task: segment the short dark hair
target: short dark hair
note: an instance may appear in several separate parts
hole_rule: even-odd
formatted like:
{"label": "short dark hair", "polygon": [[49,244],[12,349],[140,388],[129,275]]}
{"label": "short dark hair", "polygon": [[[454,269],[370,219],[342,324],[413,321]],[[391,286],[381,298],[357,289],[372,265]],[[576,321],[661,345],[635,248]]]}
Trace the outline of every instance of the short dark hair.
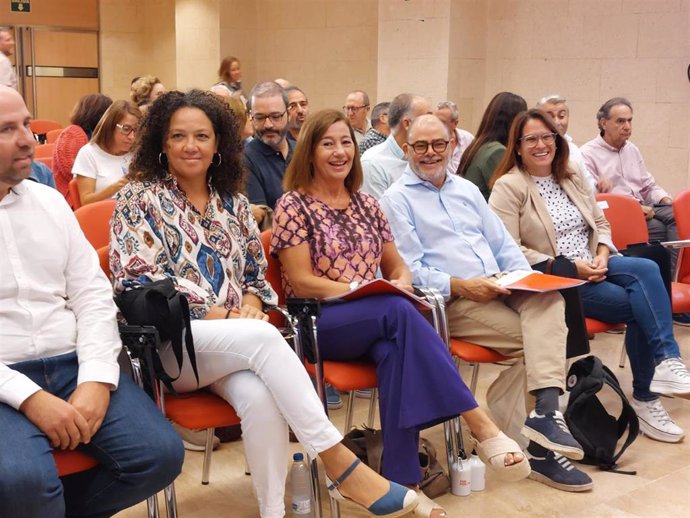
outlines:
{"label": "short dark hair", "polygon": [[520,141],[526,123],[531,120],[540,120],[550,132],[555,134],[555,143],[556,149],[554,158],[551,165],[551,173],[559,184],[565,179],[570,177],[574,174],[568,169],[569,153],[569,145],[560,134],[551,117],[539,109],[535,108],[520,113],[515,117],[511,127],[505,153],[501,161],[498,165],[489,183],[491,187],[502,176],[506,174],[517,165],[522,171],[523,167],[522,157],[519,153]]}
{"label": "short dark hair", "polygon": [[300,88],[298,86],[294,85],[291,85],[283,89],[287,92],[285,93],[288,94],[293,91],[297,91],[303,94],[306,100],[307,98],[306,93]]}
{"label": "short dark hair", "polygon": [[221,159],[219,167],[212,165],[207,172],[211,185],[222,195],[233,195],[244,190],[244,167],[242,157],[243,147],[241,142],[238,118],[234,116],[227,104],[222,101],[213,93],[195,89],[187,92],[173,91],[165,93],[152,103],[139,129],[134,147],[134,157],[130,165],[129,177],[135,180],[146,181],[155,181],[165,179],[169,173],[159,160],[159,154],[163,151],[173,113],[182,108],[195,108],[201,110],[210,120],[214,130]]}
{"label": "short dark hair", "polygon": [[[313,155],[317,145],[330,126],[338,122],[344,122],[348,127],[352,141],[356,148],[355,134],[348,118],[340,110],[326,109],[309,116],[303,126],[289,165],[286,170],[283,182],[284,191],[304,189],[309,189],[314,180]],[[363,173],[358,150],[355,149],[352,166],[344,182],[346,187],[351,194],[359,190],[363,181]]]}
{"label": "short dark hair", "polygon": [[382,102],[377,104],[376,104],[372,110],[370,119],[372,127],[375,129],[377,129],[380,123],[379,119],[382,114],[388,113],[391,102]]}
{"label": "short dark hair", "polygon": [[395,97],[390,104],[388,114],[389,127],[393,129],[397,127],[404,117],[410,110],[414,100],[417,96],[410,93],[402,93]]}
{"label": "short dark hair", "polygon": [[492,98],[484,113],[477,132],[475,138],[462,155],[458,169],[457,174],[464,177],[468,169],[479,150],[484,144],[496,141],[506,146],[512,122],[518,113],[527,110],[527,105],[525,99],[518,95],[510,92],[501,92]]}
{"label": "short dark hair", "polygon": [[89,135],[91,135],[103,115],[107,109],[113,102],[111,98],[101,94],[92,94],[81,97],[73,109],[70,118],[70,123],[79,126]]}
{"label": "short dark hair", "polygon": [[140,121],[142,114],[138,107],[132,102],[124,100],[117,100],[110,105],[105,111],[95,128],[92,135],[91,142],[95,144],[104,151],[109,153],[113,143],[113,139],[116,129],[116,125],[124,118],[126,114],[130,114],[134,116]]}
{"label": "short dark hair", "polygon": [[600,121],[602,118],[608,120],[610,117],[610,112],[612,108],[619,105],[623,105],[628,107],[632,113],[633,109],[631,102],[627,98],[623,97],[615,97],[606,101],[599,109],[596,114],[597,124],[600,131],[600,135],[603,136],[604,135],[604,131]]}

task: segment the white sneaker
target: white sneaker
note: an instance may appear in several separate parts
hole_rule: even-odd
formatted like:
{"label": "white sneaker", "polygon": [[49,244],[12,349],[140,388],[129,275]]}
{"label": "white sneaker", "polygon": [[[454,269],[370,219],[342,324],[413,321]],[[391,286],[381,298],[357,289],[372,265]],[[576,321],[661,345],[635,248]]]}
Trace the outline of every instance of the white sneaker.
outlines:
{"label": "white sneaker", "polygon": [[[183,441],[184,448],[189,451],[205,451],[207,431],[206,429],[196,430],[185,428],[175,423],[171,423],[173,427]],[[215,450],[220,444],[219,438],[214,436],[213,441],[213,449]]]}
{"label": "white sneaker", "polygon": [[680,442],[684,438],[685,434],[683,429],[677,426],[665,409],[658,398],[651,401],[639,401],[632,397],[631,404],[639,419],[640,429],[642,433],[652,439],[663,442],[674,443]]}
{"label": "white sneaker", "polygon": [[657,365],[655,369],[653,378],[650,384],[650,391],[656,393],[668,395],[690,395],[690,373],[685,365],[680,358],[668,358]]}

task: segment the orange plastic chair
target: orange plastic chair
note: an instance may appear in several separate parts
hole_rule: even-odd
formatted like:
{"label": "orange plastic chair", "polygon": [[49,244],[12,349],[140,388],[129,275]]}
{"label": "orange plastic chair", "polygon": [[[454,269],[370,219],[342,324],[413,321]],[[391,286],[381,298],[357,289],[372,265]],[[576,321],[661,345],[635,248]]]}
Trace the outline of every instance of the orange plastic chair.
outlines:
{"label": "orange plastic chair", "polygon": [[58,129],[54,129],[46,132],[46,143],[49,144],[54,143],[56,142],[58,137],[64,129],[60,128]]}
{"label": "orange plastic chair", "polygon": [[38,159],[39,158],[48,157],[52,158],[55,147],[54,143],[50,144],[41,144],[36,146],[34,150],[34,158]]}
{"label": "orange plastic chair", "polygon": [[53,456],[56,464],[59,477],[62,477],[82,472],[95,467],[98,463],[94,458],[78,450],[59,450],[53,449]]}
{"label": "orange plastic chair", "polygon": [[[361,362],[351,362],[323,361],[323,381],[331,385],[338,390],[349,394],[346,408],[345,433],[349,431],[352,425],[354,406],[355,390],[373,389],[370,401],[368,420],[368,425],[373,426],[375,418],[376,406],[376,390],[377,382],[375,366],[371,363]],[[280,263],[278,259],[270,255],[269,251],[271,236],[271,231],[267,230],[261,233],[262,244],[268,263],[266,278],[278,294],[279,304],[285,304],[285,297],[280,270]],[[310,375],[315,376],[316,372],[315,365],[305,361],[305,366]]]}
{"label": "orange plastic chair", "polygon": [[[679,239],[683,240],[690,239],[690,190],[684,190],[677,195],[673,201],[673,207],[675,220]],[[679,283],[690,284],[690,253],[683,249],[680,252],[677,266],[676,279]]]}
{"label": "orange plastic chair", "polygon": [[79,192],[76,178],[74,178],[69,182],[68,186],[69,200],[73,209],[76,210],[80,208],[81,206],[80,196]]}
{"label": "orange plastic chair", "polygon": [[53,168],[53,160],[52,156],[50,157],[44,157],[36,158],[35,161],[41,162],[47,166],[52,172]]}
{"label": "orange plastic chair", "polygon": [[110,238],[110,220],[114,211],[115,205],[115,200],[108,199],[86,205],[81,207],[74,212],[76,218],[87,239],[96,250],[109,244]]}
{"label": "orange plastic chair", "polygon": [[36,119],[30,121],[30,128],[32,132],[36,135],[46,135],[49,131],[58,129],[62,129],[62,125],[56,121],[50,120],[44,120]]}
{"label": "orange plastic chair", "polygon": [[219,396],[203,390],[177,395],[168,394],[164,395],[164,414],[172,421],[183,427],[191,429],[206,429],[206,443],[202,471],[202,484],[208,484],[209,480],[215,428],[237,425],[241,422],[233,407]]}
{"label": "orange plastic chair", "polygon": [[511,357],[503,355],[495,350],[460,339],[451,337],[449,341],[451,355],[471,365],[472,369],[469,388],[472,393],[475,394],[480,365],[483,363],[495,363],[512,359]]}

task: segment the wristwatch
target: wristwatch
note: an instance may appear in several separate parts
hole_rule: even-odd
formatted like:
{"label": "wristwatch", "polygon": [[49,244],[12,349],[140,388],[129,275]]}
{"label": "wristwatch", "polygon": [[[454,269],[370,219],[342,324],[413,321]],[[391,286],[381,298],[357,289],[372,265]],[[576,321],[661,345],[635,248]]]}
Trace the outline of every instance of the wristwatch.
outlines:
{"label": "wristwatch", "polygon": [[349,288],[351,291],[355,290],[360,286],[360,282],[358,281],[353,281],[349,283]]}

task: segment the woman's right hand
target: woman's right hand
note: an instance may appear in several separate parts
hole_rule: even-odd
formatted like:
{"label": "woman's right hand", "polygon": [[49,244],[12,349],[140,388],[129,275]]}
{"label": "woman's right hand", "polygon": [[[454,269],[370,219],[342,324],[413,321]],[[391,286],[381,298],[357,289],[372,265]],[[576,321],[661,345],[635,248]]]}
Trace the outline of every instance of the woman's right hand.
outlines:
{"label": "woman's right hand", "polygon": [[599,267],[592,263],[579,259],[575,259],[574,262],[577,268],[578,278],[592,282],[600,282],[605,279],[608,268],[604,267]]}

